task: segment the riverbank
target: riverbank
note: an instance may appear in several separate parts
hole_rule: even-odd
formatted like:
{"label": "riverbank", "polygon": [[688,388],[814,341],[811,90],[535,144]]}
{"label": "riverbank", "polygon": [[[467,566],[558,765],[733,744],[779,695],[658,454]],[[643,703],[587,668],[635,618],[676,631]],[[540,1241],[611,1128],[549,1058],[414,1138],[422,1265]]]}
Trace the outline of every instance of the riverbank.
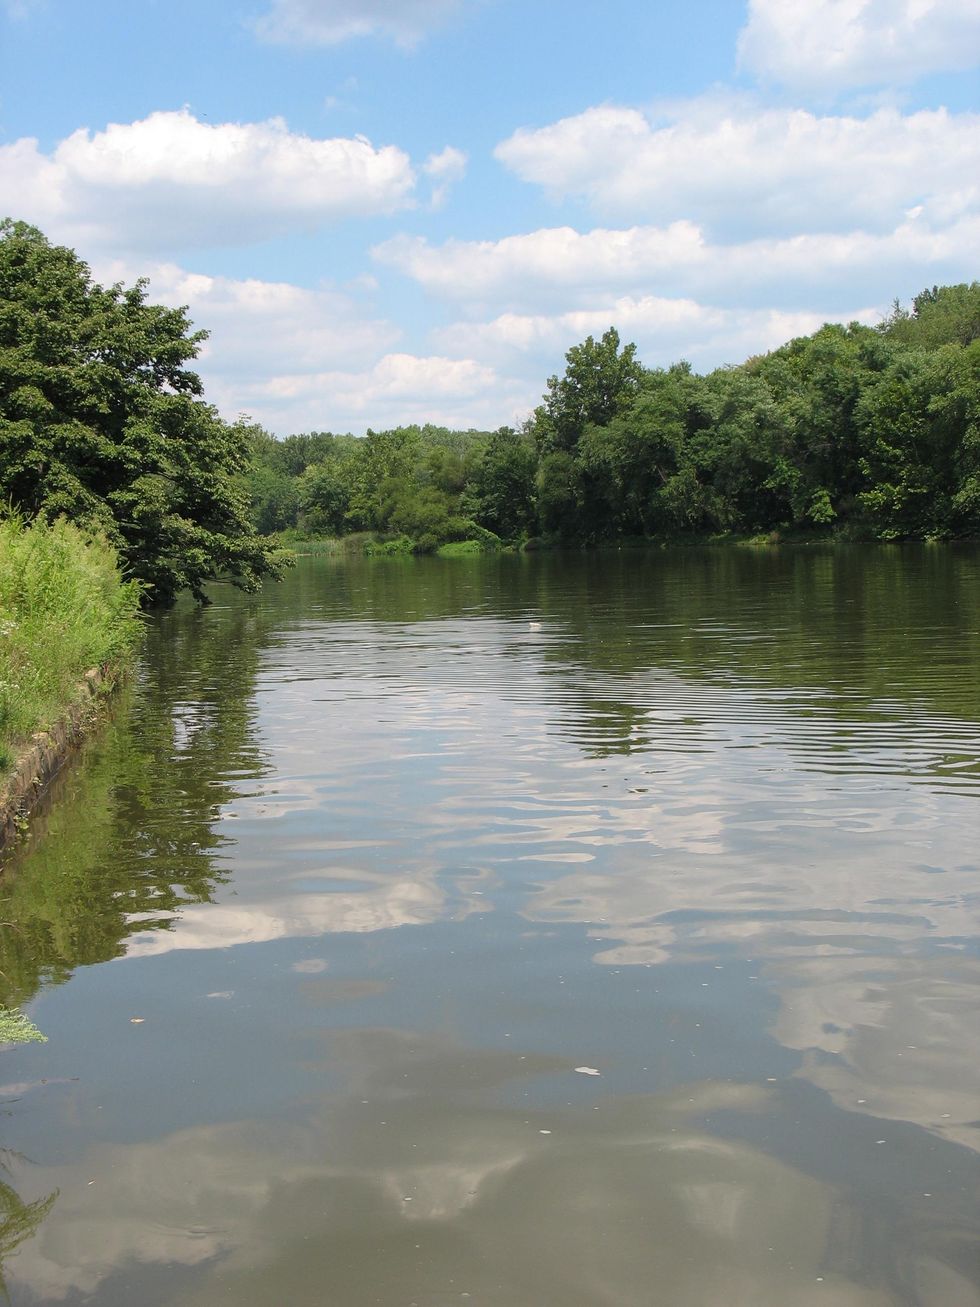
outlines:
{"label": "riverbank", "polygon": [[21,826],[32,806],[77,743],[101,717],[109,693],[127,673],[140,637],[139,586],[121,576],[115,552],[105,539],[87,534],[65,521],[26,523],[16,517],[0,522],[0,846]]}
{"label": "riverbank", "polygon": [[[773,548],[781,546],[818,546],[880,543],[854,527],[831,530],[776,529],[757,533],[687,533],[676,536],[625,536],[588,542],[575,542],[539,535],[508,542],[491,536],[450,541],[431,549],[406,536],[386,536],[381,533],[358,532],[339,537],[309,535],[292,530],[268,538],[298,556],[367,557],[417,556],[427,554],[442,558],[467,557],[487,553],[586,552],[610,552],[712,547]],[[932,538],[890,541],[890,543],[939,543]],[[971,543],[962,540],[951,543]]]}

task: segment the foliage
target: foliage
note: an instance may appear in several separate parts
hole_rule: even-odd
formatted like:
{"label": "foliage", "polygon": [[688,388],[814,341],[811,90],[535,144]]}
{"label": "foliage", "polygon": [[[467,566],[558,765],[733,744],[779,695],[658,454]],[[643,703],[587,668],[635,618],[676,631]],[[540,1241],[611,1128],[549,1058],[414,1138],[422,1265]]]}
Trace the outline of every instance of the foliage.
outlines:
{"label": "foliage", "polygon": [[90,535],[61,518],[49,524],[40,518],[28,526],[16,515],[0,522],[0,765],[9,765],[19,743],[59,718],[81,692],[79,686],[87,669],[124,660],[136,646],[141,630],[138,614],[140,591],[137,582],[122,580],[115,554],[104,536]]}
{"label": "foliage", "polygon": [[880,330],[892,340],[905,345],[928,349],[934,349],[946,344],[956,343],[965,346],[980,338],[980,282],[939,287],[924,290],[914,297],[910,311],[905,310],[896,299],[890,316],[881,324]]}
{"label": "foliage", "polygon": [[620,338],[615,328],[610,327],[597,343],[592,336],[566,353],[566,370],[562,377],[552,376],[547,381],[548,392],[541,407],[535,413],[534,426],[536,438],[543,450],[574,450],[587,425],[605,426],[629,404],[639,386],[642,370],[635,358],[636,345],[629,344],[620,349]]}
{"label": "foliage", "polygon": [[140,579],[150,602],[168,602],[185,586],[202,600],[205,581],[224,575],[245,589],[254,589],[263,575],[277,575],[282,563],[253,530],[243,479],[249,465],[249,429],[242,423],[230,427],[201,398],[201,379],[185,365],[196,356],[206,333],[192,331],[184,310],[146,303],[146,285],[101,287],[71,250],[51,245],[37,229],[7,220],[0,223],[0,498],[29,516],[65,517],[102,531],[119,552],[128,573]]}
{"label": "foliage", "polygon": [[185,587],[203,601],[206,581],[222,576],[249,590],[285,564],[272,536],[361,538],[371,550],[428,552],[469,539],[491,546],[536,538],[573,543],[655,536],[841,532],[889,539],[973,535],[980,525],[980,434],[979,421],[980,282],[923,290],[907,310],[898,303],[877,329],[832,324],[747,363],[698,377],[686,363],[648,371],[613,327],[567,350],[565,371],[548,379],[543,401],[520,432],[506,426],[492,433],[410,425],[356,437],[317,430],[277,440],[251,422],[225,423],[201,397],[201,381],[189,367],[205,336],[192,330],[184,311],[146,303],[146,285],[99,287],[72,251],[51,245],[31,226],[0,223],[0,498],[28,516],[65,517],[103,533],[149,602],[168,602]]}
{"label": "foliage", "polygon": [[831,324],[746,363],[698,376],[687,363],[646,370],[613,328],[568,350],[564,375],[550,377],[542,404],[520,431],[505,426],[490,434],[416,425],[369,433],[363,440],[321,432],[276,441],[260,431],[253,439],[252,499],[255,522],[266,531],[274,519],[282,530],[360,539],[372,553],[428,552],[483,537],[487,547],[536,539],[571,544],[642,538],[843,534],[887,539],[971,536],[980,532],[980,283],[922,291],[908,313],[899,306],[881,327]]}
{"label": "foliage", "polygon": [[466,510],[473,520],[501,538],[511,540],[533,533],[536,525],[536,512],[534,500],[534,481],[537,459],[533,441],[528,434],[520,434],[508,427],[502,427],[491,435],[474,459],[463,501]]}

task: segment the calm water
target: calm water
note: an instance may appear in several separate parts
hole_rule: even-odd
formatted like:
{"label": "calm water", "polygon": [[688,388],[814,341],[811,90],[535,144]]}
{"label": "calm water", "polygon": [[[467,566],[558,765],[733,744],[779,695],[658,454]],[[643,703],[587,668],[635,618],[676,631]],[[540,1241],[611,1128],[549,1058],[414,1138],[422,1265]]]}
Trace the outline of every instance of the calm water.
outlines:
{"label": "calm water", "polygon": [[980,1093],[980,550],[888,547],[428,561],[304,561],[282,585],[254,598],[217,588],[211,610],[179,609],[152,624],[139,677],[108,730],[66,778],[27,848],[8,860],[0,958],[2,997],[26,1005],[50,1042],[1,1052],[0,1257],[11,1302],[123,1307],[432,1307],[900,1307],[980,1305],[977,1241]]}

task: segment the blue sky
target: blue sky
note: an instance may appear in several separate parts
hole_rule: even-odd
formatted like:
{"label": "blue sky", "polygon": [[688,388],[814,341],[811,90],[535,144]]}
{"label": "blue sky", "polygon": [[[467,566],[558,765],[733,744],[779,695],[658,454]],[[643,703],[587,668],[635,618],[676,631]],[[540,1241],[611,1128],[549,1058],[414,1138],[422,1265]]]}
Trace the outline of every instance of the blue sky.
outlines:
{"label": "blue sky", "polygon": [[278,434],[314,429],[361,431],[415,420],[491,428],[526,417],[569,346],[614,324],[650,366],[687,358],[699,369],[736,362],[831,320],[877,321],[896,295],[906,300],[927,284],[976,279],[980,242],[980,0],[697,0],[691,5],[563,0],[196,0],[0,0],[0,209],[75,247],[103,282],[149,276],[151,298],[188,306],[194,322],[212,333],[199,362],[208,396],[230,419],[244,411]]}

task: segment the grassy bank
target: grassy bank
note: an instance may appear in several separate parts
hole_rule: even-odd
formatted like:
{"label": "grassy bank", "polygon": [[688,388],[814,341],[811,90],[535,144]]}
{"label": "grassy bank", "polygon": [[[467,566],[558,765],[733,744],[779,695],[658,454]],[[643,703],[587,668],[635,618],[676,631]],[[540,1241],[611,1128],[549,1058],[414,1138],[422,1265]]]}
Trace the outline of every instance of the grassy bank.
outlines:
{"label": "grassy bank", "polygon": [[7,771],[32,733],[53,726],[86,691],[79,691],[87,669],[123,662],[134,650],[140,633],[138,585],[122,580],[114,551],[105,541],[86,534],[67,522],[26,524],[15,517],[0,521],[0,771]]}

